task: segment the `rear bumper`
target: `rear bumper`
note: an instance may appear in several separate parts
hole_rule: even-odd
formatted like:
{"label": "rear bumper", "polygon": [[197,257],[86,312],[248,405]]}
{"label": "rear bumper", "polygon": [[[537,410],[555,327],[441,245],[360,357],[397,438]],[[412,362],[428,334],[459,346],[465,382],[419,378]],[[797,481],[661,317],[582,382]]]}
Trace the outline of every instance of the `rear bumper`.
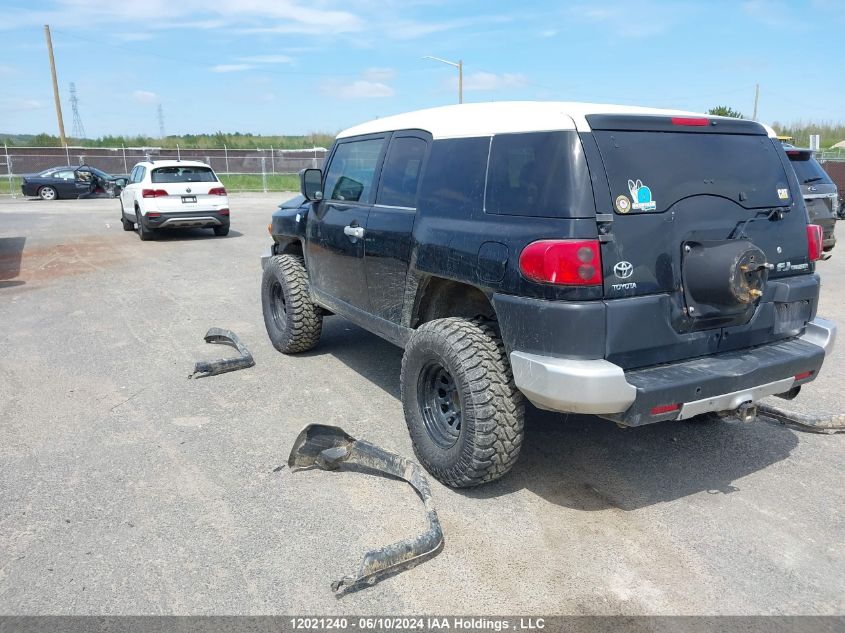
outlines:
{"label": "rear bumper", "polygon": [[[798,337],[755,347],[628,371],[606,360],[571,360],[515,351],[510,356],[516,385],[535,406],[549,410],[600,415],[630,426],[636,426],[664,420],[682,419],[708,412],[735,409],[741,404],[789,391],[793,387],[813,380],[834,343],[837,326],[826,319],[817,318],[808,323],[805,333]],[[663,414],[652,415],[653,407],[676,404],[680,406]],[[799,380],[795,376],[811,372]]]}
{"label": "rear bumper", "polygon": [[199,228],[203,228],[221,226],[229,226],[230,222],[230,216],[221,214],[220,212],[211,210],[201,211],[196,211],[173,213],[161,213],[157,216],[150,216],[149,213],[143,216],[143,220],[146,226],[151,229],[186,228],[192,227]]}

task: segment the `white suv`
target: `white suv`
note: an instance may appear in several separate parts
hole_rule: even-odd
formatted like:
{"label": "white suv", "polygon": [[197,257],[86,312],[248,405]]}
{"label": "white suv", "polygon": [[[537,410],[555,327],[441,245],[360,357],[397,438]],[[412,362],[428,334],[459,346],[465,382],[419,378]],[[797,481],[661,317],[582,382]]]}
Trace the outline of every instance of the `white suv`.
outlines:
{"label": "white suv", "polygon": [[230,213],[227,192],[210,166],[199,161],[165,160],[151,160],[138,163],[133,169],[127,184],[120,195],[121,219],[125,231],[133,231],[137,223],[140,239],[145,241],[153,238],[156,230],[163,229],[192,227],[213,228],[215,235],[224,236],[228,234],[230,225]]}

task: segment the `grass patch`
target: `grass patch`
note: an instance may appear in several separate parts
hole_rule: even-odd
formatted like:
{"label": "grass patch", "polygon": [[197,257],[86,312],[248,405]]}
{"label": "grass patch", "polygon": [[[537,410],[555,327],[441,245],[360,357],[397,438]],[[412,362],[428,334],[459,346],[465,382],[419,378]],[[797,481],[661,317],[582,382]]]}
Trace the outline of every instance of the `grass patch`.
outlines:
{"label": "grass patch", "polygon": [[[238,174],[228,175],[218,174],[221,181],[228,190],[233,192],[242,191],[263,191],[263,180],[261,174]],[[266,176],[267,188],[268,191],[299,191],[299,177],[295,174],[269,174]]]}
{"label": "grass patch", "polygon": [[21,178],[17,176],[13,176],[11,180],[11,190],[10,187],[10,182],[7,175],[2,175],[0,178],[0,195],[8,195],[12,194],[19,195],[21,194],[20,188],[21,182]]}

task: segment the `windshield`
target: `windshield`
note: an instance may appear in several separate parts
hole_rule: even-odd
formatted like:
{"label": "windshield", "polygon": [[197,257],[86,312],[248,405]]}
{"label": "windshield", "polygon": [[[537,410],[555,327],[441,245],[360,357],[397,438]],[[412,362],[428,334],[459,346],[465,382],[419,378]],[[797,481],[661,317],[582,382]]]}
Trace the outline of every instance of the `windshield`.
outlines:
{"label": "windshield", "polygon": [[791,163],[796,173],[799,183],[804,184],[818,183],[825,184],[833,184],[831,179],[818,162],[810,153],[801,153],[796,155],[789,155]]}
{"label": "windshield", "polygon": [[171,183],[194,182],[216,182],[217,178],[211,168],[199,166],[171,166],[154,169],[151,176],[152,183]]}
{"label": "windshield", "polygon": [[666,211],[681,199],[702,194],[727,198],[746,208],[756,208],[782,206],[791,203],[787,179],[779,154],[783,150],[774,145],[770,138],[760,135],[632,131],[595,131],[594,135],[600,147],[617,210],[622,213],[658,213]]}

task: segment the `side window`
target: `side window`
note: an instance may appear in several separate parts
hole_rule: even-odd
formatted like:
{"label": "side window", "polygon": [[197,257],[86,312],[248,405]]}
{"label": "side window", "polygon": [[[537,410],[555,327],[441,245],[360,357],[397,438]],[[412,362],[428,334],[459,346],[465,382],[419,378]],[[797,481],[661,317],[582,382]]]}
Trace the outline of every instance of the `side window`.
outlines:
{"label": "side window", "polygon": [[139,166],[138,169],[137,179],[136,182],[141,182],[144,180],[146,172],[146,168],[142,166]]}
{"label": "side window", "polygon": [[449,216],[466,216],[482,210],[485,179],[490,136],[466,138],[437,140],[433,142],[431,151],[421,186],[418,206],[434,215]]}
{"label": "side window", "polygon": [[132,183],[136,183],[138,182],[137,175],[139,170],[139,166],[135,166],[130,174],[129,181],[130,185]]}
{"label": "side window", "polygon": [[74,180],[74,172],[70,171],[59,171],[61,172],[56,172],[51,175],[51,177],[66,180]]}
{"label": "side window", "polygon": [[417,137],[400,137],[394,139],[391,143],[382,173],[377,203],[382,205],[412,208],[416,206],[416,195],[423,161],[427,145],[426,141]]}
{"label": "side window", "polygon": [[358,141],[346,142],[339,145],[332,159],[326,176],[324,198],[333,200],[365,203],[370,201],[374,178],[385,139],[381,138]]}
{"label": "side window", "polygon": [[495,135],[491,144],[486,197],[486,213],[546,217],[571,217],[592,204],[592,190],[583,150],[575,132],[561,131]]}

